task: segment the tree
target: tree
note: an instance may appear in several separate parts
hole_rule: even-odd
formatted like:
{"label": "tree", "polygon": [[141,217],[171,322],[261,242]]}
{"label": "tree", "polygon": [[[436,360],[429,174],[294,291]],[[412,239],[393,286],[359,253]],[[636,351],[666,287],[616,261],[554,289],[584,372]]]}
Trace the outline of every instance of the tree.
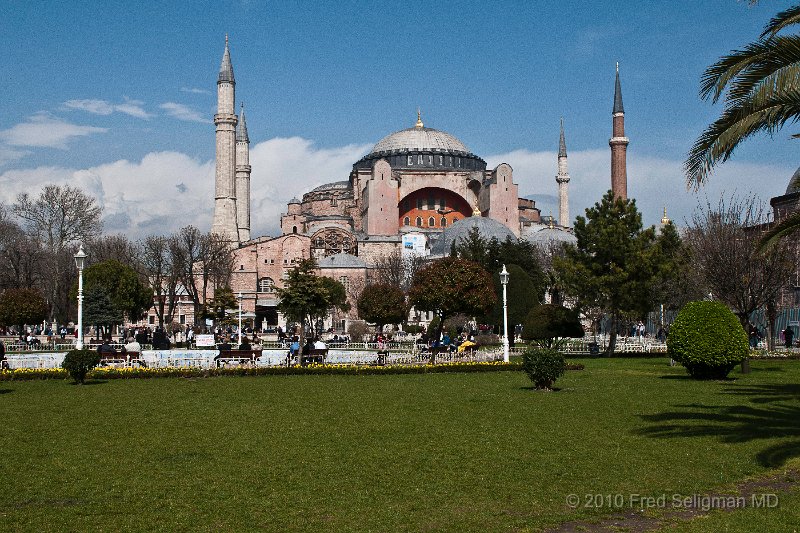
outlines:
{"label": "tree", "polygon": [[664,226],[660,235],[656,236],[655,227],[643,229],[642,220],[633,200],[615,198],[610,190],[600,201],[586,211],[586,217],[578,216],[575,223],[576,247],[565,247],[565,257],[554,259],[554,267],[559,271],[566,290],[578,299],[579,308],[595,308],[611,317],[611,326],[607,355],[614,354],[618,325],[622,317],[629,315],[642,317],[664,298],[658,289],[665,285],[661,282],[677,275],[675,258],[680,246],[680,240],[671,222]]}
{"label": "tree", "polygon": [[151,289],[155,302],[153,306],[158,320],[159,326],[164,327],[166,323],[171,323],[177,306],[178,298],[178,289],[180,272],[175,255],[175,250],[170,244],[171,238],[163,236],[148,236],[138,246],[138,254],[141,267]]}
{"label": "tree", "polygon": [[26,288],[12,288],[4,291],[0,296],[0,324],[8,326],[12,325],[19,326],[22,332],[24,324],[37,324],[42,322],[47,316],[49,310],[45,299],[38,290]]}
{"label": "tree", "polygon": [[403,255],[401,252],[397,251],[392,253],[378,256],[375,261],[371,270],[370,277],[370,283],[387,285],[398,287],[405,292],[409,289],[412,280],[415,273],[426,264],[426,257],[418,254]]}
{"label": "tree", "polygon": [[704,182],[716,164],[727,161],[741,142],[759,132],[772,133],[780,129],[788,122],[794,122],[800,118],[800,35],[779,35],[783,30],[800,23],[800,6],[794,6],[780,13],[767,24],[758,40],[724,57],[706,69],[701,81],[700,97],[716,103],[723,98],[724,109],[720,117],[705,130],[694,144],[685,162],[688,184],[698,186]]}
{"label": "tree", "polygon": [[[516,325],[522,324],[532,308],[539,304],[540,296],[540,289],[520,266],[515,264],[506,265],[509,276],[507,291],[507,306],[509,329],[512,333]],[[486,323],[498,325],[503,325],[503,306],[502,299],[498,297],[496,303],[483,318]],[[492,276],[495,292],[498,296],[502,294],[502,285],[500,279],[499,272],[494,272]],[[509,337],[514,338],[511,333]]]}
{"label": "tree", "polygon": [[138,320],[148,308],[152,307],[153,302],[152,293],[146,283],[142,281],[139,274],[131,267],[114,260],[108,260],[90,266],[84,270],[84,279],[87,292],[94,288],[100,289],[107,296],[119,315],[125,314],[131,320]]}
{"label": "tree", "polygon": [[522,335],[524,339],[534,341],[547,349],[557,347],[557,338],[570,338],[583,337],[584,333],[576,310],[569,309],[559,305],[544,304],[534,307],[525,319]]}
{"label": "tree", "polygon": [[233,323],[233,319],[227,316],[226,311],[230,310],[237,309],[239,304],[238,300],[232,289],[228,286],[216,288],[213,297],[209,300],[205,306],[203,315],[208,318],[213,318],[217,324],[224,324],[229,325]]}
{"label": "tree", "polygon": [[474,316],[486,313],[497,301],[491,277],[479,264],[469,260],[452,257],[446,257],[431,262],[416,273],[409,291],[409,302],[418,310],[435,312],[439,319],[434,338],[440,337],[445,319],[457,313],[462,313]]}
{"label": "tree", "polygon": [[[728,160],[740,143],[756,133],[765,132],[770,135],[779,130],[788,122],[796,122],[800,117],[800,35],[780,33],[800,23],[800,6],[793,6],[777,14],[765,27],[758,40],[724,57],[705,71],[701,83],[700,97],[715,103],[723,97],[725,106],[721,117],[708,127],[694,144],[685,164],[689,184],[698,186],[705,181],[715,165]],[[762,237],[762,248],[800,230],[800,212],[789,216]]]}
{"label": "tree", "polygon": [[23,228],[31,240],[36,242],[40,245],[44,255],[40,265],[40,273],[43,290],[50,304],[51,317],[61,321],[66,321],[70,307],[69,293],[67,289],[77,277],[73,256],[77,249],[79,243],[86,242],[99,235],[102,229],[101,215],[103,210],[96,204],[96,200],[78,188],[67,186],[47,185],[35,200],[26,193],[20,194],[12,208],[12,212],[22,223]]}
{"label": "tree", "polygon": [[191,225],[180,229],[170,243],[170,248],[179,281],[186,290],[188,295],[193,300],[195,316],[200,316],[202,307],[206,303],[209,287],[220,287],[228,284],[233,267],[233,256],[231,252],[231,244],[222,237],[213,233],[204,234]]}
{"label": "tree", "polygon": [[305,335],[305,329],[307,325],[314,331],[314,319],[325,315],[331,307],[346,306],[346,291],[341,283],[333,279],[317,276],[315,272],[316,264],[313,259],[301,260],[295,268],[289,271],[285,287],[277,289],[278,296],[280,300],[277,307],[290,321],[297,321],[300,325],[300,341],[302,346]]}
{"label": "tree", "polygon": [[99,337],[106,333],[110,333],[110,328],[123,322],[123,314],[119,307],[115,305],[104,287],[98,285],[91,287],[85,291],[84,298],[84,319],[87,324],[95,326]]}
{"label": "tree", "polygon": [[407,310],[404,293],[399,287],[385,284],[373,284],[365,287],[356,303],[359,317],[368,322],[376,324],[378,332],[382,331],[384,325],[401,323],[407,316]]}
{"label": "tree", "polygon": [[[761,252],[758,247],[766,217],[763,206],[753,198],[741,199],[733,198],[728,201],[721,199],[717,207],[713,209],[708,203],[694,214],[691,225],[683,238],[691,250],[691,259],[694,270],[699,272],[711,294],[731,308],[746,331],[753,312],[761,308],[774,308],[774,304],[795,266],[788,243],[780,243]],[[774,328],[774,319],[768,311],[768,342],[772,343],[772,335]]]}

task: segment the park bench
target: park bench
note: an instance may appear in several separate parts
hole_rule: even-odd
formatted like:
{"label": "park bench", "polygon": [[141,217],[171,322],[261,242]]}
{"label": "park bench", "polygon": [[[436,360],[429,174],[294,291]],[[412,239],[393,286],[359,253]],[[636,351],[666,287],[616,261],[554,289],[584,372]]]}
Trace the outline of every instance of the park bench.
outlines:
{"label": "park bench", "polygon": [[229,350],[220,350],[220,353],[214,359],[218,367],[220,367],[226,363],[235,363],[240,365],[249,364],[255,364],[255,360],[261,356],[262,350],[258,349],[244,350],[233,349]]}
{"label": "park bench", "polygon": [[321,349],[311,348],[308,354],[302,356],[302,360],[303,364],[315,363],[324,364],[326,357],[328,353],[328,348]]}

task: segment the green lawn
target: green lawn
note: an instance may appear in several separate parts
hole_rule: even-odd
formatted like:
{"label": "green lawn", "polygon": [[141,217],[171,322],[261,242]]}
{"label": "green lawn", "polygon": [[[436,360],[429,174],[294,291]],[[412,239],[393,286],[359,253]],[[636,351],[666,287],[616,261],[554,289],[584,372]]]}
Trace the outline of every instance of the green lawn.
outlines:
{"label": "green lawn", "polygon": [[[670,368],[664,359],[587,359],[585,371],[570,371],[558,383],[559,393],[533,392],[525,375],[517,372],[372,376],[304,376],[237,378],[116,380],[77,387],[65,381],[0,382],[0,530],[210,530],[508,531],[535,531],[572,520],[598,517],[610,509],[572,509],[565,504],[568,494],[692,494],[710,491],[780,467],[800,455],[800,362],[753,362],[753,373],[725,382],[696,382],[685,378],[682,367]],[[751,514],[775,520],[777,532],[800,520],[800,505],[784,506]]]}

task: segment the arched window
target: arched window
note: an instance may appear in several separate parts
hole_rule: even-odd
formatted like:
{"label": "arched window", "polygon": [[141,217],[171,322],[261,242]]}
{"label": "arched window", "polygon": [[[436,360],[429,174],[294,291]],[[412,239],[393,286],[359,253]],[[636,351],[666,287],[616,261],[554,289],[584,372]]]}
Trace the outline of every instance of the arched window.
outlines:
{"label": "arched window", "polygon": [[447,221],[445,217],[442,217],[440,223],[441,221],[441,227],[446,227],[447,225]]}
{"label": "arched window", "polygon": [[422,221],[421,217],[416,217],[416,218],[415,222],[417,227],[422,227]]}
{"label": "arched window", "polygon": [[428,226],[431,227],[435,227],[435,219],[434,217],[430,217],[428,220]]}
{"label": "arched window", "polygon": [[347,253],[353,255],[358,255],[357,239],[351,234],[343,230],[335,228],[327,228],[313,235],[311,240],[312,244],[312,252],[315,258],[319,258],[342,253]]}
{"label": "arched window", "polygon": [[265,277],[258,280],[258,287],[257,289],[259,293],[271,293],[275,291],[274,282],[270,277]]}
{"label": "arched window", "polygon": [[410,226],[410,218],[406,216],[404,219],[404,225],[408,226],[409,224]]}
{"label": "arched window", "polygon": [[298,231],[298,230],[297,226],[293,226],[292,231],[292,233],[296,234]]}

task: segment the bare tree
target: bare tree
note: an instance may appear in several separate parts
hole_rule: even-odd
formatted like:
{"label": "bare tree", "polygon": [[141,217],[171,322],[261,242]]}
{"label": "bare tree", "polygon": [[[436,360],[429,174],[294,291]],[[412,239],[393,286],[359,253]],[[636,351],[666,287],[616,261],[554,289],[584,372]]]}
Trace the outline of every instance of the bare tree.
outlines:
{"label": "bare tree", "polygon": [[732,308],[746,331],[753,312],[763,308],[768,320],[768,342],[773,346],[774,314],[769,312],[794,269],[793,259],[786,244],[780,244],[762,252],[758,250],[759,239],[766,228],[767,217],[763,205],[753,198],[741,199],[734,197],[728,201],[721,199],[717,207],[713,209],[708,202],[697,210],[684,238],[691,250],[691,263],[701,275],[712,296]]}
{"label": "bare tree", "polygon": [[204,234],[191,225],[181,229],[171,240],[170,247],[180,283],[184,286],[194,305],[195,317],[199,317],[202,306],[206,303],[209,287],[218,287],[227,285],[233,268],[233,257],[230,243],[220,236],[215,234]]}
{"label": "bare tree", "polygon": [[25,234],[21,227],[12,220],[9,212],[5,205],[0,204],[0,290],[8,288],[29,288],[40,287],[42,280],[42,267],[45,262],[40,244]]}
{"label": "bare tree", "polygon": [[143,271],[139,264],[136,244],[132,242],[123,234],[105,235],[93,237],[85,244],[85,248],[91,251],[90,261],[93,264],[109,260],[115,260],[130,266],[139,272]]}
{"label": "bare tree", "polygon": [[154,295],[154,308],[160,327],[172,323],[178,300],[178,288],[181,270],[175,256],[176,249],[171,244],[175,237],[155,236],[148,236],[138,247],[138,252],[139,261]]}
{"label": "bare tree", "polygon": [[401,288],[406,293],[410,287],[412,278],[419,269],[426,264],[427,260],[425,256],[414,254],[404,256],[399,250],[392,253],[378,256],[374,262],[369,282],[371,284],[381,283]]}

